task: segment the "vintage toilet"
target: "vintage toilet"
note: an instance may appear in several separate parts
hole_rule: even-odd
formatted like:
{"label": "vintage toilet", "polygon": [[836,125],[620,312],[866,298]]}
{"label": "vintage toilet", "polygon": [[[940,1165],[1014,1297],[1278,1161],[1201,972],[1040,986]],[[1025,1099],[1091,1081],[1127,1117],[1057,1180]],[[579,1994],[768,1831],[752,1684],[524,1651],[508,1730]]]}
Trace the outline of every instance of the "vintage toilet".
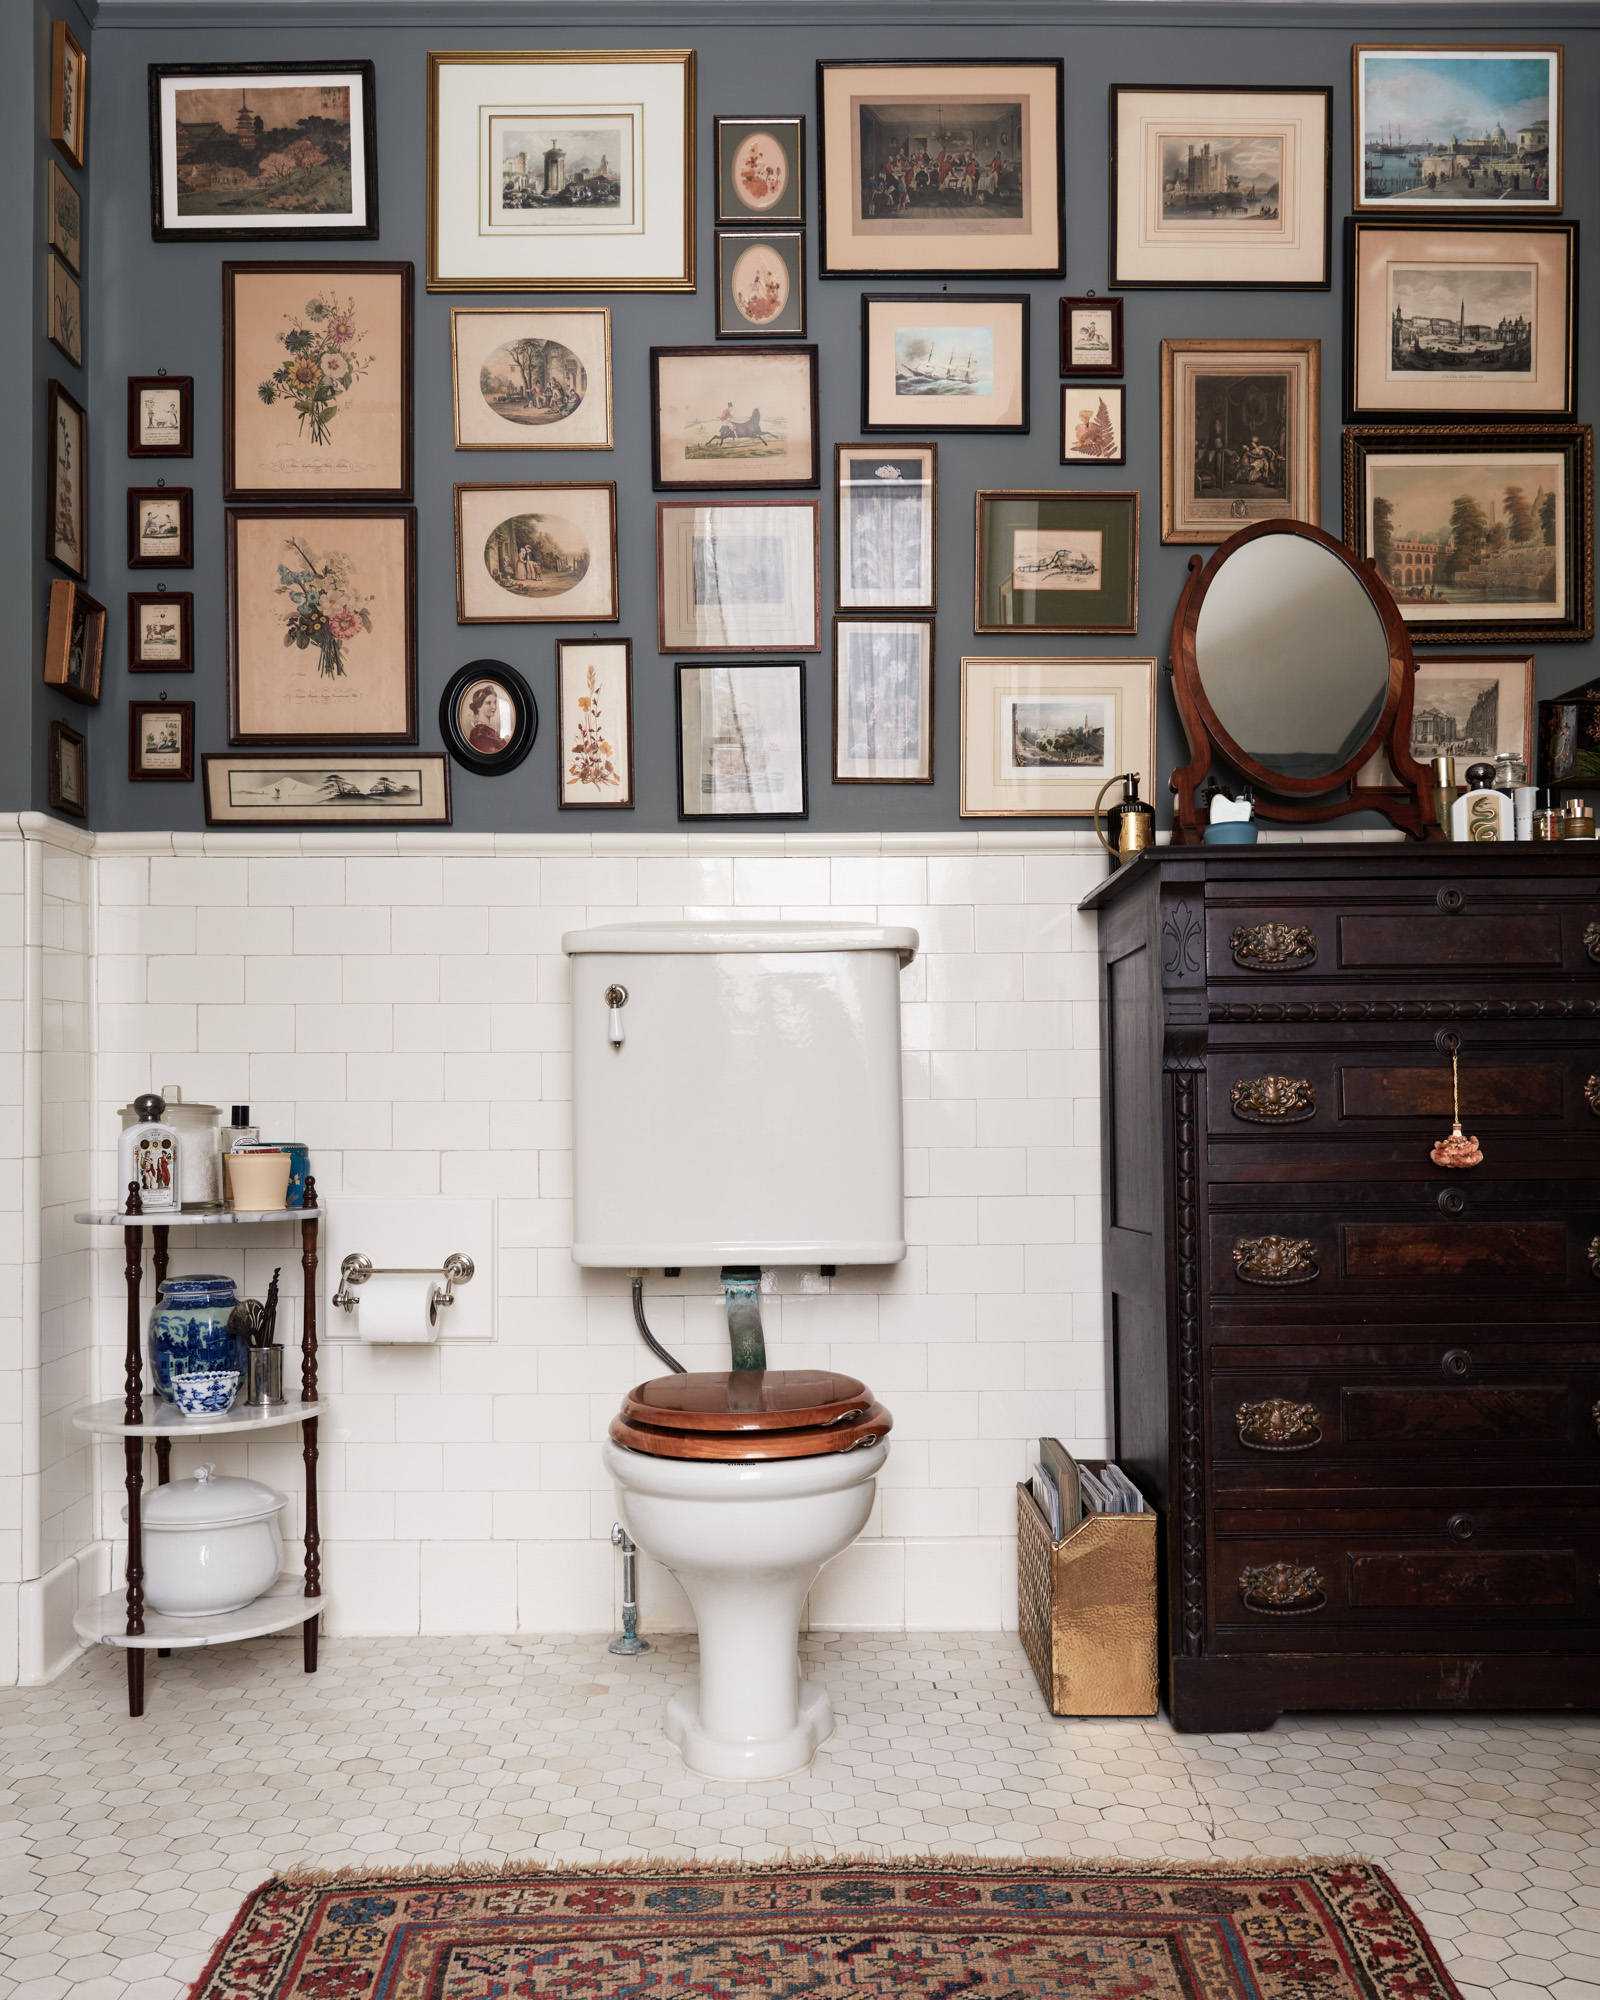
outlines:
{"label": "vintage toilet", "polygon": [[918,947],[915,931],[863,925],[687,922],[619,926],[566,934],[562,946],[572,959],[575,1262],[597,1268],[719,1268],[727,1301],[733,1369],[669,1375],[640,1383],[624,1399],[603,1452],[627,1533],[678,1578],[697,1616],[701,1678],[669,1702],[664,1725],[692,1769],[713,1777],[764,1780],[801,1770],[833,1728],[827,1691],[799,1680],[796,1634],[805,1599],[822,1565],[854,1541],[868,1519],[893,1420],[858,1379],[829,1371],[768,1369],[758,1307],[761,1267],[893,1263],[904,1257],[898,972]]}

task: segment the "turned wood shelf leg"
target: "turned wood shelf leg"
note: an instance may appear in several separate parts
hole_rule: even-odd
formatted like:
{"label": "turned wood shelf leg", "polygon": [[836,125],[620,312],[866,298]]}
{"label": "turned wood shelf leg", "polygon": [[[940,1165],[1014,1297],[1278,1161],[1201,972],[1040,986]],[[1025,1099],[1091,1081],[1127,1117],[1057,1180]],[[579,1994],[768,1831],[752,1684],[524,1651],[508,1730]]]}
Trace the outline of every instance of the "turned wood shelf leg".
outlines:
{"label": "turned wood shelf leg", "polygon": [[[302,1328],[302,1402],[315,1402],[317,1395],[317,1282],[319,1227],[316,1217],[302,1222],[303,1309]],[[314,1599],[321,1595],[321,1571],[317,1484],[318,1446],[318,1422],[315,1416],[302,1420],[303,1456],[305,1468],[305,1598]],[[304,1672],[317,1671],[319,1615],[315,1612],[302,1626]],[[304,1195],[304,1206],[314,1209],[317,1199],[315,1178],[308,1175]]]}
{"label": "turned wood shelf leg", "polygon": [[[125,1213],[134,1220],[124,1229],[127,1302],[125,1363],[125,1422],[133,1426],[142,1420],[142,1333],[140,1303],[143,1257],[142,1205],[136,1183],[129,1183]],[[124,1441],[128,1529],[126,1634],[143,1635],[144,1629],[141,1499],[143,1483],[143,1439],[129,1436]],[[136,1717],[144,1713],[144,1648],[127,1648],[129,1714]]]}

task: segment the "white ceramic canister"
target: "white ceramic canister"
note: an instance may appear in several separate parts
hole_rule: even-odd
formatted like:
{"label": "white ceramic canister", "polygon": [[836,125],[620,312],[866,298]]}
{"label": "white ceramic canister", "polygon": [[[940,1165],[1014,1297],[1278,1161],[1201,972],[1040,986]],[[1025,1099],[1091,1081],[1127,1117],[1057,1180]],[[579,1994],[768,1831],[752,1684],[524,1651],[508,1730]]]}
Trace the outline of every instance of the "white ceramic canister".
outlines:
{"label": "white ceramic canister", "polygon": [[287,1498],[250,1478],[216,1476],[213,1464],[201,1464],[194,1477],[145,1491],[142,1510],[145,1599],[152,1610],[165,1615],[190,1617],[211,1616],[242,1609],[268,1589],[280,1572],[283,1552],[279,1516]]}

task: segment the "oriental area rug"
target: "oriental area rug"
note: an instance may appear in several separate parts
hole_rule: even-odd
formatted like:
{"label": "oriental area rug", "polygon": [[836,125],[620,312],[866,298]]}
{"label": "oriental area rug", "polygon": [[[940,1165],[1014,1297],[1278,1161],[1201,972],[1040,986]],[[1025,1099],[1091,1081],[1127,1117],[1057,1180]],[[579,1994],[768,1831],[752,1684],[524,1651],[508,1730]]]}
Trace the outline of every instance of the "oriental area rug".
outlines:
{"label": "oriental area rug", "polygon": [[297,1875],[271,1880],[249,1898],[190,1996],[202,2000],[680,2000],[1073,2000],[1461,2000],[1420,1925],[1383,1871],[1360,1861],[1173,1866],[975,1861],[946,1856],[906,1860],[797,1860],[766,1866],[649,1863],[573,1870],[418,1870],[404,1874]]}

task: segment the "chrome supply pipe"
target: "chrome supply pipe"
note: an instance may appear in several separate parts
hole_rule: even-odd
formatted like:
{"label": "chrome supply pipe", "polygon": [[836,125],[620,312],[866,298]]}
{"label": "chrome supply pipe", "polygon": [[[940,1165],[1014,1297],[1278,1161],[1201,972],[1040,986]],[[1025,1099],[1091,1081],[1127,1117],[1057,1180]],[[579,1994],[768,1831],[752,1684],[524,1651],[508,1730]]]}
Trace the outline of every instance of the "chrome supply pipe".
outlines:
{"label": "chrome supply pipe", "polygon": [[650,1643],[639,1636],[637,1628],[638,1609],[636,1592],[637,1578],[636,1546],[621,1523],[614,1523],[611,1533],[612,1544],[623,1552],[623,1595],[622,1608],[623,1630],[620,1636],[609,1643],[608,1651],[614,1655],[633,1656],[651,1651]]}

